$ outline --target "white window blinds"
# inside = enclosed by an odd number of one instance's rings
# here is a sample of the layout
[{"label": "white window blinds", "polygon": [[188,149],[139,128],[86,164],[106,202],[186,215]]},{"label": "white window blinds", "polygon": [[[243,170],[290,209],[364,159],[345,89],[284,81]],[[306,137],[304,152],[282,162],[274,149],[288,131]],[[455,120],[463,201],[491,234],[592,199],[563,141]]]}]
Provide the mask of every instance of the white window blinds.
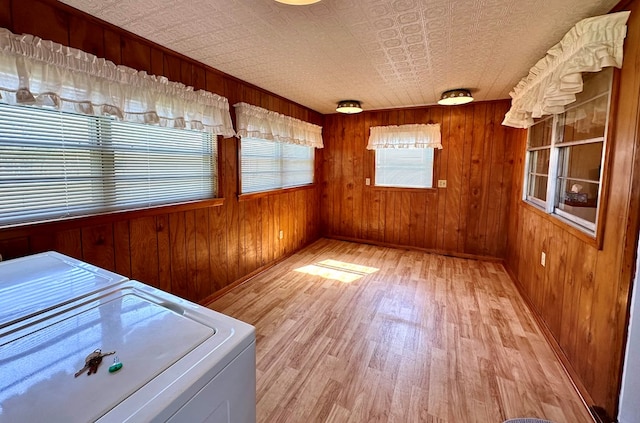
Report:
[{"label": "white window blinds", "polygon": [[261,139],[247,138],[241,138],[241,193],[252,193],[312,184],[314,180],[314,148],[300,145],[274,142]]},{"label": "white window blinds", "polygon": [[404,148],[400,149],[379,149],[375,150],[375,186],[415,188],[431,188],[433,185],[433,170],[434,148]]},{"label": "white window blinds", "polygon": [[322,135],[322,127],[259,107],[243,103],[235,104],[237,133],[241,137],[240,148],[240,169],[241,193],[245,194],[308,185],[314,183],[314,148],[323,148]]},{"label": "white window blinds", "polygon": [[74,114],[39,108],[9,106],[0,104],[0,226],[106,212],[114,210],[131,209],[215,197],[217,182],[216,138],[205,132],[175,129],[121,122],[108,118]]}]

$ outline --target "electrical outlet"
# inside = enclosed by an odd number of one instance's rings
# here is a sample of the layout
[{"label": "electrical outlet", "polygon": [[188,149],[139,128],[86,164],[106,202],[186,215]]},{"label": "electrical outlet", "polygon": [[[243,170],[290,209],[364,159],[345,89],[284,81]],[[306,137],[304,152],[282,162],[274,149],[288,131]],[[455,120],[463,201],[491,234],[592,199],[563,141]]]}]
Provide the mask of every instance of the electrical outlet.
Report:
[{"label": "electrical outlet", "polygon": [[370,186],[371,182],[370,178],[365,178],[365,185]]},{"label": "electrical outlet", "polygon": [[543,252],[541,252],[541,259],[540,261],[542,266],[545,267],[546,267],[546,254],[543,250]]},{"label": "electrical outlet", "polygon": [[279,233],[279,239],[283,239],[284,238],[284,234],[283,230],[280,230]]},{"label": "electrical outlet", "polygon": [[446,188],[447,186],[447,180],[438,180],[438,188]]}]

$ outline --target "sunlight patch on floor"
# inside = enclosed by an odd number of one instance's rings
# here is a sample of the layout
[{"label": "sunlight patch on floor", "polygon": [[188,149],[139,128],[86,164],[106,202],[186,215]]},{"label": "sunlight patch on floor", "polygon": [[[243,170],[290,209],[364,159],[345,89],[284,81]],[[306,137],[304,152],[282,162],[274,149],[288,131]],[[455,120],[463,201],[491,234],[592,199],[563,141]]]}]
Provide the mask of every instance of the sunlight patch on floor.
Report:
[{"label": "sunlight patch on floor", "polygon": [[345,283],[350,283],[363,277],[376,272],[380,269],[334,260],[328,259],[310,265],[304,266],[294,270],[298,272],[304,273],[315,276],[319,276],[325,279],[335,280]]}]

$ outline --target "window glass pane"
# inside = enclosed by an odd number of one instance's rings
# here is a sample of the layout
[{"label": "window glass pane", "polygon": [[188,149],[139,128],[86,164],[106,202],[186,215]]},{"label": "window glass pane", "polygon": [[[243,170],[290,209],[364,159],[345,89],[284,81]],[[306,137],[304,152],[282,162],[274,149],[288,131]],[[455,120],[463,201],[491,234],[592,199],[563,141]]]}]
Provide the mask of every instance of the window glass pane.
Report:
[{"label": "window glass pane", "polygon": [[548,176],[530,175],[529,181],[528,196],[536,198],[543,201],[546,201],[546,192],[547,190]]},{"label": "window glass pane", "polygon": [[527,195],[538,199],[542,201],[546,201],[546,195],[548,180],[548,172],[551,149],[534,150],[530,152],[529,171],[529,181],[527,191]]},{"label": "window glass pane", "polygon": [[547,175],[549,167],[550,155],[551,149],[544,149],[542,150],[537,150],[530,152],[530,172],[536,174],[542,174]]},{"label": "window glass pane", "polygon": [[568,108],[561,119],[564,119],[563,136],[561,142],[570,142],[604,137],[607,118],[608,106],[608,96],[604,95],[576,106],[572,108]]},{"label": "window glass pane", "polygon": [[104,147],[113,153],[111,161],[103,163],[105,167],[112,166],[114,188],[113,195],[107,198],[111,203],[120,206],[146,206],[215,197],[216,180],[202,175],[213,175],[214,160],[212,136],[198,131],[180,130],[139,124],[125,123],[113,121],[105,131]]},{"label": "window glass pane", "polygon": [[609,67],[597,72],[586,72],[582,73],[583,85],[583,90],[579,93],[576,94],[576,101],[574,104],[580,104],[590,100],[602,94],[608,93],[610,90],[613,77],[613,68]]},{"label": "window glass pane", "polygon": [[240,163],[241,169],[241,193],[251,193],[312,184],[314,176],[314,159],[315,149],[311,147],[250,138],[242,138],[241,143]]},{"label": "window glass pane", "polygon": [[603,142],[592,143],[572,146],[559,149],[558,176],[556,186],[556,207],[564,212],[595,224],[598,202],[601,160],[603,151]]},{"label": "window glass pane", "polygon": [[559,178],[557,188],[557,199],[556,207],[564,212],[585,220],[595,224],[597,213],[599,184],[595,183],[590,183],[579,180]]},{"label": "window glass pane", "polygon": [[314,157],[315,149],[305,146],[282,143],[283,169],[283,187],[291,187],[304,185],[313,183],[313,179]]},{"label": "window glass pane", "polygon": [[552,117],[547,117],[537,121],[537,122],[529,128],[529,138],[528,143],[530,148],[533,148],[551,145],[551,137],[552,131],[553,121]]},{"label": "window glass pane", "polygon": [[181,130],[118,122],[107,118],[70,114],[47,109],[0,105],[0,226],[53,219],[191,200],[210,198],[215,195],[215,138],[201,132]]},{"label": "window glass pane", "polygon": [[409,148],[401,149],[379,149],[375,150],[376,159],[375,178],[375,185],[380,186],[419,188],[431,188],[433,185],[433,162],[434,152],[432,148],[413,149]]},{"label": "window glass pane", "polygon": [[613,72],[612,68],[608,68],[600,72],[594,73],[583,73],[583,91],[576,95],[576,101],[566,107],[566,112],[560,116],[559,121],[563,124],[562,139],[558,142],[568,142],[592,139],[600,137],[604,137],[608,115],[609,93],[612,84]]},{"label": "window glass pane", "polygon": [[576,145],[559,149],[559,167],[558,175],[561,177],[566,177],[583,180],[597,182],[600,180],[601,163],[603,151],[603,142],[595,142],[586,144]]}]

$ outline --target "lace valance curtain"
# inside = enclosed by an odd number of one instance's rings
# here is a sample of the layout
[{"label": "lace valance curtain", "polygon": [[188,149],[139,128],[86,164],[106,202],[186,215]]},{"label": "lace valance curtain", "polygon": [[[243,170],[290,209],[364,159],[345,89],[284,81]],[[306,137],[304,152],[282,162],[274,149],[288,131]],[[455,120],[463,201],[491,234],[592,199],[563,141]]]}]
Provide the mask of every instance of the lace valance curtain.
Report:
[{"label": "lace valance curtain", "polygon": [[234,105],[236,112],[236,126],[238,136],[242,137],[264,139],[272,141],[301,145],[317,148],[323,148],[322,131],[322,127],[259,107],[243,103],[238,103]]},{"label": "lace valance curtain", "polygon": [[180,83],[171,82],[165,77],[152,75],[123,66],[118,66],[111,62],[88,53],[30,35],[16,35],[0,27],[0,102],[51,107],[64,111],[95,115],[109,115],[125,121],[152,124],[169,127],[194,129],[228,137],[235,136],[231,121],[228,99],[202,90],[197,91]]},{"label": "lace valance curtain", "polygon": [[308,147],[321,148],[325,147],[322,141],[322,126],[315,125],[311,123],[298,119],[245,103],[237,103],[232,106],[236,108],[236,125],[238,136],[248,138],[255,138],[291,144],[303,145]]},{"label": "lace valance curtain", "polygon": [[579,22],[564,36],[562,40],[548,51],[544,58],[537,62],[526,77],[521,80],[510,94],[512,98],[512,105],[505,117],[502,125],[520,128],[527,128],[533,124],[533,119],[546,115],[564,112],[564,106],[576,100],[575,94],[582,91],[582,72],[597,72],[608,66],[621,67],[623,58],[623,44],[626,33],[626,25],[630,12],[627,11],[585,19]]},{"label": "lace valance curtain", "polygon": [[372,150],[386,148],[429,148],[442,149],[440,124],[409,124],[397,126],[395,125],[389,126],[379,126],[370,128],[370,134],[367,149]]}]

